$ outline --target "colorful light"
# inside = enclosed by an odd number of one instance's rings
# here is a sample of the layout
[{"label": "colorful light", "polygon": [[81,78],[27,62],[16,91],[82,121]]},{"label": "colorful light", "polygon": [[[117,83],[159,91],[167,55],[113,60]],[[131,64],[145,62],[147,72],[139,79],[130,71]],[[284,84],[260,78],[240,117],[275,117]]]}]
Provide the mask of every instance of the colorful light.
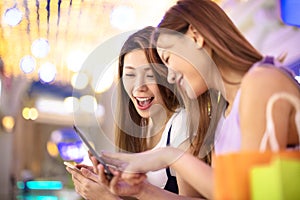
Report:
[{"label": "colorful light", "polygon": [[67,58],[67,65],[68,69],[69,69],[74,72],[79,72],[85,59],[86,59],[86,55],[82,52],[78,50],[79,51],[75,51],[71,52],[70,53]]},{"label": "colorful light", "polygon": [[3,127],[9,132],[11,132],[15,124],[15,121],[13,117],[11,116],[5,116],[4,118],[3,116],[2,123]]},{"label": "colorful light", "polygon": [[57,144],[60,155],[61,156],[63,160],[72,161],[70,160],[77,162],[81,162],[83,159],[86,153],[86,151],[81,141],[78,141],[74,142],[61,142]]},{"label": "colorful light", "polygon": [[130,29],[132,25],[134,25],[136,19],[136,15],[134,10],[132,7],[124,6],[119,6],[115,8],[114,8],[110,15],[110,21],[112,26],[118,29],[122,30],[126,30]]},{"label": "colorful light", "polygon": [[28,181],[24,183],[25,182],[18,181],[17,184],[18,189],[25,189],[25,187],[26,187],[31,190],[61,190],[63,187],[63,185],[61,181]]},{"label": "colorful light", "polygon": [[4,23],[5,23],[11,26],[15,26],[19,24],[21,22],[22,18],[22,13],[18,8],[15,7],[7,9],[4,15]]},{"label": "colorful light", "polygon": [[47,150],[50,156],[55,157],[56,157],[60,154],[59,153],[57,146],[54,142],[48,141],[47,144]]},{"label": "colorful light", "polygon": [[300,1],[294,0],[280,0],[281,14],[282,21],[286,24],[294,26],[296,26],[300,27],[300,11],[299,13],[300,5]]},{"label": "colorful light", "polygon": [[29,120],[29,119],[34,120],[36,120],[37,119],[39,114],[38,113],[37,109],[36,108],[32,108],[24,107],[22,111],[22,115],[24,119]]},{"label": "colorful light", "polygon": [[108,90],[111,86],[113,84],[117,69],[117,62],[115,62],[105,70],[104,74],[100,77],[94,77],[92,86],[93,85],[95,89],[94,89],[96,93],[102,93]]},{"label": "colorful light", "polygon": [[45,83],[49,83],[53,81],[54,81],[56,74],[56,69],[55,65],[49,62],[44,63],[40,68],[39,71],[39,77],[41,81]]},{"label": "colorful light", "polygon": [[31,56],[27,55],[29,56],[25,56],[21,59],[20,63],[20,67],[22,71],[26,74],[33,72],[36,66],[36,64],[35,59]]},{"label": "colorful light", "polygon": [[75,97],[68,97],[64,99],[64,107],[66,110],[66,112],[71,113],[72,113],[76,112],[79,108],[79,99]]},{"label": "colorful light", "polygon": [[50,46],[48,42],[48,40],[41,38],[36,40],[32,43],[31,50],[32,54],[36,57],[38,58],[42,58],[46,57],[50,50]]},{"label": "colorful light", "polygon": [[89,95],[85,95],[80,98],[80,110],[88,113],[94,113],[96,111],[97,107],[97,102],[95,98],[95,97]]},{"label": "colorful light", "polygon": [[88,77],[85,73],[81,72],[77,73],[75,73],[72,77],[71,82],[72,86],[76,89],[83,89],[88,85],[88,81],[89,81]]}]

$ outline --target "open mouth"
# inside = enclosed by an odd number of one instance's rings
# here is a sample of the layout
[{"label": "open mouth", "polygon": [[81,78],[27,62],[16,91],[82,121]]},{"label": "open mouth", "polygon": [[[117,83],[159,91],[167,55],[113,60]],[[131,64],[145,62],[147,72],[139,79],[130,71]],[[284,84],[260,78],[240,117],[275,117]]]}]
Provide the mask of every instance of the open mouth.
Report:
[{"label": "open mouth", "polygon": [[155,97],[135,97],[135,98],[137,102],[137,104],[139,108],[140,109],[144,110],[150,107],[152,102],[154,98]]}]

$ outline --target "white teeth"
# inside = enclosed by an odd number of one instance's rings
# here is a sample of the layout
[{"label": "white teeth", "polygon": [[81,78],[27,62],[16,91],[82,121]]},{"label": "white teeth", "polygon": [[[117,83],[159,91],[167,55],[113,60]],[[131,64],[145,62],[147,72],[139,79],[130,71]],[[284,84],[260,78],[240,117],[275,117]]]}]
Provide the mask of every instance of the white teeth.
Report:
[{"label": "white teeth", "polygon": [[139,101],[147,101],[152,99],[150,98],[140,98],[137,97],[135,98]]}]

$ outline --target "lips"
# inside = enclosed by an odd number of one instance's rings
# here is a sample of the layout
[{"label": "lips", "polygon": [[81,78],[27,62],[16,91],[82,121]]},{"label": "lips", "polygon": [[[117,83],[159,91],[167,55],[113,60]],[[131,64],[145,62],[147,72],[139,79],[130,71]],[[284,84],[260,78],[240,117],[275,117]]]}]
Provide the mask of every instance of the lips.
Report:
[{"label": "lips", "polygon": [[154,98],[155,97],[135,97],[137,104],[138,108],[142,110],[145,110],[149,108],[152,104],[151,104]]}]

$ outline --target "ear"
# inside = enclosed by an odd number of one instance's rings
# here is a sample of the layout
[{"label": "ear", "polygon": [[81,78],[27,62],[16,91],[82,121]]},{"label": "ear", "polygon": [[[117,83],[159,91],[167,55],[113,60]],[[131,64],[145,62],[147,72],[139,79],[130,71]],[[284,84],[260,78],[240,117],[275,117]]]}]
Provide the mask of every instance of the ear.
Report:
[{"label": "ear", "polygon": [[193,25],[189,25],[188,29],[186,34],[192,37],[199,47],[200,48],[202,48],[204,43],[204,39],[203,37],[196,29]]}]

